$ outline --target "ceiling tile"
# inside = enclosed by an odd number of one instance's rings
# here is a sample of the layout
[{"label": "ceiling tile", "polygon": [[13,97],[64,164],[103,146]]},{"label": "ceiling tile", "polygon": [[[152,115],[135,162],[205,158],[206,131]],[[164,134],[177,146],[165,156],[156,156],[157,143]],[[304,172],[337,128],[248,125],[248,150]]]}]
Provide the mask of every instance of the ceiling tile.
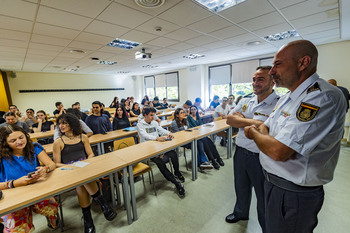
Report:
[{"label": "ceiling tile", "polygon": [[296,19],[310,15],[326,11],[332,9],[337,8],[338,6],[337,1],[334,1],[334,4],[327,5],[323,6],[321,1],[319,0],[309,0],[289,7],[287,7],[281,10],[282,14],[289,20],[292,20]]},{"label": "ceiling tile", "polygon": [[286,23],[285,19],[278,13],[276,12],[272,12],[267,14],[248,20],[243,22],[239,24],[241,26],[245,28],[250,31],[258,30],[261,29],[269,27],[277,24]]},{"label": "ceiling tile", "polygon": [[222,29],[209,33],[211,35],[218,38],[223,39],[231,38],[232,37],[247,33],[247,31],[237,26],[234,25],[223,29]]},{"label": "ceiling tile", "polygon": [[293,29],[290,25],[286,23],[282,23],[282,24],[271,26],[267,28],[262,29],[254,31],[253,32],[258,35],[262,37],[283,32],[290,30],[294,30]]},{"label": "ceiling tile", "polygon": [[[313,25],[318,25],[318,24],[334,20],[339,20],[339,12],[337,9],[333,9],[328,11],[306,16],[306,17],[299,18],[291,21],[292,25],[298,29],[304,28]],[[334,12],[329,15],[327,12]]]},{"label": "ceiling tile", "polygon": [[[136,28],[137,30],[145,32],[149,32],[153,34],[159,35],[163,35],[178,29],[180,28],[180,26],[158,18],[154,18],[148,21],[147,21]],[[155,27],[161,27],[161,31],[156,31]]]},{"label": "ceiling tile", "polygon": [[35,43],[31,42],[29,45],[29,49],[33,49],[36,50],[34,49],[44,50],[55,51],[59,52],[63,50],[65,48],[61,46],[51,45],[50,45]]},{"label": "ceiling tile", "polygon": [[314,25],[309,27],[301,28],[303,29],[298,29],[298,33],[302,36],[313,33],[325,31],[333,29],[339,29],[340,25],[338,20],[333,20],[328,22],[317,24],[319,25]]},{"label": "ceiling tile", "polygon": [[74,41],[69,44],[69,47],[74,49],[91,50],[96,50],[102,47],[101,45],[89,43],[77,41]]},{"label": "ceiling tile", "polygon": [[100,14],[103,9],[107,7],[111,2],[112,1],[104,0],[73,0],[75,1],[69,0],[61,0],[57,1],[47,0],[41,0],[41,5],[48,6],[57,9],[88,17],[93,18]]},{"label": "ceiling tile", "polygon": [[133,30],[127,33],[122,36],[123,38],[124,39],[140,43],[145,43],[158,37],[159,36],[148,33],[143,32],[135,30]]},{"label": "ceiling tile", "polygon": [[185,28],[182,28],[167,34],[163,37],[165,37],[181,41],[183,41],[197,37],[201,35],[201,34]]},{"label": "ceiling tile", "polygon": [[220,12],[219,14],[236,23],[238,23],[269,13],[275,10],[268,2],[267,0],[250,0],[241,3],[233,7],[232,7]]},{"label": "ceiling tile", "polygon": [[[113,1],[116,2],[117,2],[123,5],[127,6],[136,10],[141,11],[150,15],[154,15],[153,16],[157,15],[166,10],[172,7],[176,4],[184,0],[178,0],[164,1],[164,4],[158,7],[152,8],[148,8],[142,7],[136,4],[135,1],[116,0]],[[146,2],[148,1],[143,1]]]},{"label": "ceiling tile", "polygon": [[31,32],[32,24],[32,22],[31,21],[14,18],[10,17],[2,16],[0,14],[0,28],[5,29],[7,29],[16,31]]},{"label": "ceiling tile", "polygon": [[328,30],[326,31],[318,32],[306,35],[303,36],[304,39],[310,40],[319,39],[323,39],[328,38],[326,39],[333,38],[339,39],[340,37],[339,28],[335,28],[335,29]]},{"label": "ceiling tile", "polygon": [[208,33],[219,30],[220,29],[225,28],[232,25],[232,23],[226,20],[219,16],[215,15],[214,15],[200,21],[193,24],[187,26],[188,28],[202,32],[207,33]]},{"label": "ceiling tile", "polygon": [[231,38],[225,39],[225,41],[233,44],[236,45],[240,46],[248,42],[254,41],[258,41],[265,42],[262,39],[250,33],[245,33],[247,34],[244,34],[237,36]]},{"label": "ceiling tile", "polygon": [[280,9],[290,6],[294,5],[298,3],[306,1],[307,0],[287,0],[289,1],[283,0],[271,0],[272,3],[279,9]]},{"label": "ceiling tile", "polygon": [[171,39],[163,37],[160,37],[156,39],[148,42],[148,44],[162,47],[167,47],[174,44],[178,43],[178,41]]},{"label": "ceiling tile", "polygon": [[29,39],[30,34],[29,33],[16,31],[4,29],[0,29],[0,38],[7,39],[11,39],[24,41],[28,41]]},{"label": "ceiling tile", "polygon": [[33,33],[35,34],[51,36],[58,37],[58,38],[71,39],[75,38],[79,33],[79,31],[61,27],[49,25],[41,23],[35,23]]},{"label": "ceiling tile", "polygon": [[216,41],[211,43],[205,44],[203,46],[209,49],[213,49],[213,50],[224,47],[230,46],[232,44],[222,41]]},{"label": "ceiling tile", "polygon": [[203,35],[186,41],[188,43],[198,46],[198,45],[202,45],[210,43],[217,41],[217,39],[209,36],[208,36]]},{"label": "ceiling tile", "polygon": [[194,3],[191,1],[183,1],[170,9],[159,15],[158,17],[181,26],[186,26],[194,23],[198,21],[211,15],[213,14],[201,7],[199,7]]},{"label": "ceiling tile", "polygon": [[185,49],[189,49],[195,47],[194,45],[183,42],[180,42],[180,43],[172,45],[167,48],[171,49],[181,51]]},{"label": "ceiling tile", "polygon": [[77,41],[79,41],[91,43],[102,45],[105,45],[109,43],[116,38],[112,37],[110,37],[93,34],[84,32],[82,32],[74,39]]},{"label": "ceiling tile", "polygon": [[[16,18],[24,19],[32,21],[34,19],[36,8],[36,4],[35,4],[21,0],[1,0],[0,15],[10,16]],[[3,4],[6,4],[6,7],[3,7]]]},{"label": "ceiling tile", "polygon": [[42,6],[39,10],[37,18],[37,22],[39,22],[54,25],[78,30],[82,30],[83,29],[90,23],[91,19],[86,17],[81,16],[66,12]]},{"label": "ceiling tile", "polygon": [[59,51],[45,50],[34,48],[36,49],[30,48],[28,50],[28,54],[44,55],[53,56],[57,56],[59,53]]},{"label": "ceiling tile", "polygon": [[121,5],[116,3],[113,3],[103,12],[96,18],[103,21],[112,23],[120,25],[126,27],[133,28],[138,26],[148,20],[152,18],[153,17],[149,15]]},{"label": "ceiling tile", "polygon": [[22,48],[26,48],[28,43],[28,42],[16,40],[10,39],[0,39],[0,45],[3,46],[17,47]]},{"label": "ceiling tile", "polygon": [[65,39],[54,37],[45,36],[41,35],[33,34],[31,38],[31,42],[43,44],[53,45],[62,46],[67,46],[71,41],[72,40],[66,39]]},{"label": "ceiling tile", "polygon": [[129,31],[131,29],[117,25],[104,22],[96,20],[95,20],[84,30],[87,32],[89,32],[102,35],[105,36],[111,36],[116,38],[119,37]]}]

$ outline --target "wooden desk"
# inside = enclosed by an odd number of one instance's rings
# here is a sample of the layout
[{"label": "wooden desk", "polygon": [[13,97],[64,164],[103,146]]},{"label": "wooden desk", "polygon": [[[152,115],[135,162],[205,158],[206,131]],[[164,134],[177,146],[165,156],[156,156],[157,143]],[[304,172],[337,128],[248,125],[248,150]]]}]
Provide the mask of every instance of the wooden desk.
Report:
[{"label": "wooden desk", "polygon": [[130,117],[129,120],[130,123],[133,123],[138,121],[138,117]]},{"label": "wooden desk", "polygon": [[35,138],[38,139],[42,138],[53,137],[54,133],[54,130],[50,131],[42,132],[29,133],[29,135],[31,139]]},{"label": "wooden desk", "polygon": [[[112,174],[122,169],[125,175],[127,171],[127,166],[126,162],[119,158],[114,156],[104,155],[92,158],[84,161],[91,164],[81,168],[68,165],[63,167],[72,167],[74,170],[61,170],[61,168],[57,168],[49,174],[47,178],[38,182],[37,183],[12,189],[3,190],[5,200],[0,202],[0,215],[4,215],[31,205],[36,203],[42,200],[62,193],[105,176],[109,175],[111,183],[113,181]],[[126,187],[123,189],[129,225],[132,222],[129,194]],[[127,176],[123,181],[123,186],[128,187]],[[111,185],[111,187],[114,193],[114,185]]]}]

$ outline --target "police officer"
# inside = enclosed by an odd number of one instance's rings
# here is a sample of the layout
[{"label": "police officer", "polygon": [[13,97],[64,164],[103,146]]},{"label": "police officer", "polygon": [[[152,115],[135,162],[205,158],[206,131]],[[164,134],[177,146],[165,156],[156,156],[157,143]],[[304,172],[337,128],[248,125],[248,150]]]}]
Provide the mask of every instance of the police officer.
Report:
[{"label": "police officer", "polygon": [[281,47],[274,57],[274,65],[270,72],[277,86],[287,88],[291,90],[277,102],[276,107],[266,122],[258,127],[254,125],[245,127],[245,135],[254,140],[260,150],[260,160],[266,179],[264,186],[265,194],[266,231],[270,233],[291,232],[303,233],[313,231],[317,224],[317,215],[322,206],[324,198],[323,185],[332,180],[339,154],[345,116],[346,103],[340,90],[323,80],[316,74],[316,70],[318,53],[316,48],[310,41],[298,40],[289,43]]},{"label": "police officer", "polygon": [[249,217],[249,211],[253,186],[257,197],[257,205],[258,219],[263,232],[265,232],[265,220],[264,216],[265,212],[264,201],[264,177],[259,160],[259,149],[253,141],[245,137],[243,127],[248,126],[253,124],[257,127],[261,125],[267,119],[274,108],[279,98],[273,90],[274,83],[272,77],[269,73],[271,66],[261,66],[256,69],[253,78],[253,87],[254,95],[243,99],[238,104],[230,113],[227,118],[227,123],[232,126],[239,129],[239,130],[236,140],[236,149],[234,157],[234,179],[236,194],[236,202],[233,213],[229,214],[225,220],[230,223],[234,223],[243,220],[247,220]]}]

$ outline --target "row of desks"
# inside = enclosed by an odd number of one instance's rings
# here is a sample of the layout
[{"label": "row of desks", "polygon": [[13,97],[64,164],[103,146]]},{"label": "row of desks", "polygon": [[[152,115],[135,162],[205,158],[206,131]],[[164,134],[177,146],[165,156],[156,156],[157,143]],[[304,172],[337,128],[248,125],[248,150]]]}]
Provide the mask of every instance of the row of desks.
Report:
[{"label": "row of desks", "polygon": [[[59,168],[50,173],[47,179],[43,180],[31,185],[25,186],[19,188],[3,190],[5,200],[0,202],[0,215],[6,214],[33,204],[39,201],[64,192],[107,175],[111,177],[110,181],[113,181],[112,176],[118,171],[123,170],[123,174],[127,174],[127,170],[129,171],[130,183],[130,192],[129,194],[127,176],[123,176],[123,185],[124,201],[127,213],[128,223],[132,224],[131,209],[132,206],[133,221],[137,220],[136,200],[135,195],[133,175],[133,165],[179,147],[188,143],[192,143],[192,180],[197,179],[197,141],[202,138],[226,129],[228,129],[228,158],[232,157],[232,128],[227,125],[225,119],[211,123],[212,127],[203,125],[192,130],[192,132],[183,131],[175,133],[173,140],[164,142],[150,141],[139,144],[109,153],[101,155],[84,161],[91,163],[87,166],[83,167],[74,167],[73,170],[62,170]],[[132,135],[136,133],[135,131],[129,132],[114,132],[107,134],[111,137],[118,134],[115,138],[120,138],[120,133],[124,133],[124,137]],[[102,142],[104,135],[95,135],[91,137],[95,143]],[[113,196],[114,196],[114,185],[111,184]],[[67,164],[66,167],[73,167]]]}]

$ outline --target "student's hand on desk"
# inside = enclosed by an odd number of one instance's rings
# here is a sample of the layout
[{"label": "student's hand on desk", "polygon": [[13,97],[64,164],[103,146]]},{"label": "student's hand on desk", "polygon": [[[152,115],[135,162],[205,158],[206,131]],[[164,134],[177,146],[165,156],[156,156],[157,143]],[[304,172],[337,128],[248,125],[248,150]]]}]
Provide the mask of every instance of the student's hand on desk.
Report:
[{"label": "student's hand on desk", "polygon": [[23,186],[31,184],[37,182],[39,178],[38,177],[34,177],[34,176],[33,174],[32,178],[28,178],[27,176],[24,176],[16,180],[15,181],[15,187]]},{"label": "student's hand on desk", "polygon": [[47,173],[47,168],[45,167],[39,166],[41,167],[36,167],[37,171],[32,175],[33,178],[37,178],[39,179],[43,177],[43,178],[46,177]]},{"label": "student's hand on desk", "polygon": [[172,133],[168,133],[170,134],[166,137],[169,138],[173,139],[174,137]]},{"label": "student's hand on desk", "polygon": [[164,142],[166,140],[167,136],[160,136],[162,137],[158,137],[157,136],[156,141]]}]

